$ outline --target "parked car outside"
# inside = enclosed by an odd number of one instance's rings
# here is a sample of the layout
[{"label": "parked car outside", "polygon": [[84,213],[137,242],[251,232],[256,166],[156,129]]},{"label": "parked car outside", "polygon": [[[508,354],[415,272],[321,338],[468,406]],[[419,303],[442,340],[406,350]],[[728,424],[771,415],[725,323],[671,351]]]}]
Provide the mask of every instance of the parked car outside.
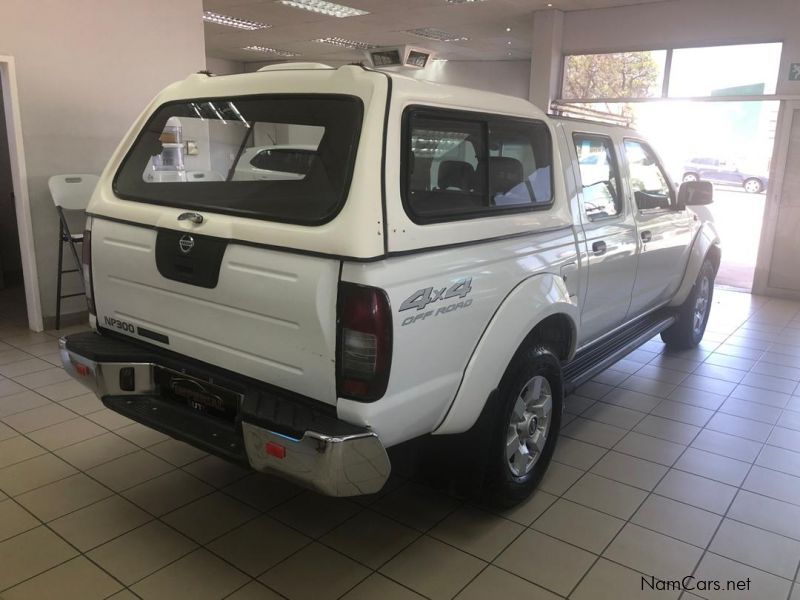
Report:
[{"label": "parked car outside", "polygon": [[682,182],[705,180],[717,184],[725,185],[740,186],[749,193],[760,193],[766,190],[768,183],[768,177],[750,170],[742,169],[735,161],[706,157],[697,157],[691,159],[683,168]]}]

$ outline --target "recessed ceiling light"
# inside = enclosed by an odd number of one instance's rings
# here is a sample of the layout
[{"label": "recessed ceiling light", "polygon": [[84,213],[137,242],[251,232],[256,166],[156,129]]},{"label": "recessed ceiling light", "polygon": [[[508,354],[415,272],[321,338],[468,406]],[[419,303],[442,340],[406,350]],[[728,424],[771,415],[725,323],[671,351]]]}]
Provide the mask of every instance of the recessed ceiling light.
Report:
[{"label": "recessed ceiling light", "polygon": [[369,14],[367,11],[322,0],[277,0],[275,2],[288,6],[326,15],[340,18],[358,16]]},{"label": "recessed ceiling light", "polygon": [[505,30],[507,32],[511,32],[512,30],[512,28],[510,27],[506,27]]},{"label": "recessed ceiling light", "polygon": [[272,54],[282,57],[296,57],[301,55],[291,51],[256,45],[251,45],[241,48],[244,50],[259,52],[263,53]]},{"label": "recessed ceiling light", "polygon": [[547,6],[548,7],[553,7],[553,4],[552,3],[548,3]]},{"label": "recessed ceiling light", "polygon": [[250,31],[269,28],[272,26],[264,23],[234,17],[210,11],[205,11],[203,15],[203,20],[212,23]]},{"label": "recessed ceiling light", "polygon": [[378,47],[375,45],[364,42],[351,40],[339,37],[327,37],[313,40],[315,42],[328,44],[344,48],[362,50],[368,50]]},{"label": "recessed ceiling light", "polygon": [[512,42],[511,41],[507,41],[507,45],[512,45]]},{"label": "recessed ceiling light", "polygon": [[433,61],[435,63],[444,63],[448,62],[448,59],[444,58],[434,58]]},{"label": "recessed ceiling light", "polygon": [[512,52],[507,52],[507,56],[512,56]]},{"label": "recessed ceiling light", "polygon": [[460,4],[475,3],[487,1],[485,0],[446,0],[448,4]]},{"label": "recessed ceiling light", "polygon": [[469,38],[465,36],[454,34],[438,29],[426,27],[427,28],[421,28],[406,30],[406,32],[419,37],[442,42],[467,41]]}]

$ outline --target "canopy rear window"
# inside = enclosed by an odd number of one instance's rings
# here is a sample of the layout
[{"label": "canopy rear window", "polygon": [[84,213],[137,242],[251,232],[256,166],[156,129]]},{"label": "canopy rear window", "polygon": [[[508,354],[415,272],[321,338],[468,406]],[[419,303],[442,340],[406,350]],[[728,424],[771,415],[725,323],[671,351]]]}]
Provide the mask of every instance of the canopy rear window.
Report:
[{"label": "canopy rear window", "polygon": [[121,198],[174,207],[217,212],[275,221],[314,225],[332,220],[343,206],[348,192],[361,128],[363,105],[360,99],[349,96],[315,95],[265,95],[257,96],[189,100],[164,104],[150,118],[121,165],[114,182],[115,193]]}]

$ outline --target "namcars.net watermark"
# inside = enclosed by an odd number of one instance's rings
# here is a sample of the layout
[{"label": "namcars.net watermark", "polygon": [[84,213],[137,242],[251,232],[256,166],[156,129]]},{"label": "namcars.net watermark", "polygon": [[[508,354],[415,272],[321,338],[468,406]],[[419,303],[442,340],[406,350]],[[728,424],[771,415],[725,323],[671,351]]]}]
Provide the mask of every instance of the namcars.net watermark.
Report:
[{"label": "namcars.net watermark", "polygon": [[698,579],[691,574],[680,579],[660,579],[653,576],[641,576],[641,590],[666,591],[750,591],[751,578],[736,580],[718,580]]}]

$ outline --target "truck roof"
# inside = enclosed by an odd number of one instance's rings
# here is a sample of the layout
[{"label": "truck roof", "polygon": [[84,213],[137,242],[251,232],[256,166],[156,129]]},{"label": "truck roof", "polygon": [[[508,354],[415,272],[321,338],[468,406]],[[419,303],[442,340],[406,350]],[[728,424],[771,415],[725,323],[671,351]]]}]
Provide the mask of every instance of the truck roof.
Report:
[{"label": "truck roof", "polygon": [[[539,118],[548,116],[542,110],[523,98],[470,88],[424,80],[398,73],[371,69],[357,64],[340,66],[336,68],[320,63],[285,62],[267,66],[254,72],[222,76],[218,79],[225,79],[226,94],[235,93],[237,87],[252,89],[257,83],[291,74],[298,83],[304,80],[309,82],[318,81],[320,75],[363,78],[388,77],[392,83],[392,100],[418,102],[433,105],[454,106],[460,109]],[[200,97],[209,90],[209,83],[219,77],[204,73],[192,75],[168,88],[178,98]]]}]

